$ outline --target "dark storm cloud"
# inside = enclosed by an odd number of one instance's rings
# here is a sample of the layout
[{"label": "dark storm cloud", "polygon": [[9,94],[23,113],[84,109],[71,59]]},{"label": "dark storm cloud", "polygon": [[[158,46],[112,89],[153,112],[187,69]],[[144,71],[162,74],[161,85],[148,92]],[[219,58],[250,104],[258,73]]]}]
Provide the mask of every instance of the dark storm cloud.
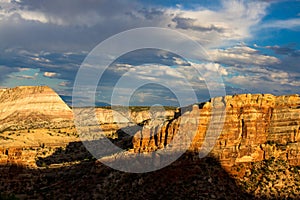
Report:
[{"label": "dark storm cloud", "polygon": [[193,24],[197,21],[196,19],[186,18],[178,17],[176,17],[171,20],[176,23],[176,28],[184,29],[197,30],[195,31],[206,32],[215,31],[220,33],[224,32],[224,29],[222,28],[216,27],[216,26],[212,24],[209,26],[203,26],[195,25]]},{"label": "dark storm cloud", "polygon": [[185,66],[189,65],[188,62],[179,56],[171,52],[169,52],[162,50],[156,49],[152,49],[148,48],[148,49],[135,50],[123,55],[116,60],[115,63],[121,63],[138,66],[138,65],[149,64],[158,64],[170,66],[177,65],[176,61],[179,59],[183,62],[179,65]]},{"label": "dark storm cloud", "polygon": [[142,16],[143,16],[148,20],[152,20],[157,17],[161,17],[165,14],[163,10],[154,8],[151,8],[149,9],[144,8],[140,10],[136,13],[142,14]]},{"label": "dark storm cloud", "polygon": [[[18,71],[18,67],[29,68],[36,68],[43,72],[53,72],[61,75],[58,77],[68,82],[68,85],[72,85],[76,76],[77,71],[86,55],[90,51],[103,40],[115,34],[128,29],[145,26],[155,26],[163,17],[164,11],[152,8],[144,8],[143,5],[132,0],[128,1],[120,0],[113,1],[103,0],[99,1],[89,0],[68,0],[64,1],[58,0],[49,1],[41,0],[24,0],[22,1],[14,2],[2,9],[6,9],[0,21],[0,64],[11,68],[11,71]],[[142,63],[153,63],[160,59],[164,64],[173,65],[175,60],[170,57],[164,57],[141,52],[125,57],[129,60],[121,59],[123,63],[129,63],[135,65]],[[106,75],[109,84],[119,76],[116,72],[108,71]],[[0,76],[1,80],[7,76]],[[87,53],[80,53],[83,51]]]},{"label": "dark storm cloud", "polygon": [[77,70],[79,69],[81,62],[77,62],[69,58],[64,58],[63,55],[51,59],[53,63],[47,63],[39,65],[35,68],[39,68],[41,72],[52,72],[58,74],[59,74],[59,78],[65,80],[66,82],[67,80],[69,84],[67,85],[73,85],[74,78],[76,77]]},{"label": "dark storm cloud", "polygon": [[[146,11],[140,4],[135,1],[120,1],[122,0],[110,1],[105,0],[97,1],[71,0],[61,1],[57,0],[51,1],[30,0],[25,0],[18,3],[14,3],[14,9],[3,10],[4,15],[0,21],[0,48],[22,48],[30,50],[46,50],[61,51],[90,50],[95,47],[98,43],[112,35],[128,29],[144,26],[153,26],[157,23],[150,20],[146,24],[144,21],[145,18],[151,18],[150,15],[157,12],[154,10]],[[134,17],[128,13],[136,12],[136,10],[143,10],[140,14],[145,16]]]},{"label": "dark storm cloud", "polygon": [[270,66],[270,67],[278,69],[285,70],[292,73],[295,72],[300,73],[300,50],[294,48],[293,45],[280,46],[276,45],[277,46],[268,46],[265,48],[270,49],[273,51],[273,52],[281,57],[281,61],[279,64]]},{"label": "dark storm cloud", "polygon": [[300,55],[300,50],[295,49],[294,50],[293,45],[285,46],[281,46],[275,45],[277,46],[268,46],[265,48],[270,49],[274,51],[274,53],[281,55],[288,55],[294,57],[299,57]]},{"label": "dark storm cloud", "polygon": [[[188,11],[166,7],[145,6],[143,1],[129,0],[117,0],[113,1],[105,0],[55,0],[51,1],[41,0],[24,0],[20,1],[15,1],[4,8],[0,9],[0,26],[0,49],[17,47],[31,50],[66,51],[85,50],[89,51],[103,40],[119,32],[134,28],[149,26],[170,27],[181,30],[191,30],[196,32],[190,33],[203,42],[214,42],[221,38],[240,39],[246,35],[250,26],[257,23],[258,13],[263,12],[264,6],[251,4],[251,8],[256,12],[249,11],[250,15],[244,18],[246,28],[240,29],[240,20],[226,18],[231,12],[238,12],[225,3],[224,8],[219,11],[205,12],[205,10],[196,10]],[[195,14],[203,12],[204,21],[199,20]],[[220,21],[228,26],[214,25],[215,21]],[[248,8],[246,4],[241,4],[238,8]],[[214,35],[209,34],[213,31],[219,34]]]},{"label": "dark storm cloud", "polygon": [[6,73],[17,72],[20,68],[24,68],[39,69],[41,73],[47,72],[51,72],[59,74],[59,78],[66,80],[69,84],[73,84],[73,81],[80,66],[82,62],[86,55],[86,53],[62,53],[44,52],[32,53],[24,50],[16,49],[8,50],[0,52],[1,56],[0,61],[0,65],[5,66],[5,68],[1,69],[1,74],[0,79],[2,80],[7,77],[2,74]]},{"label": "dark storm cloud", "polygon": [[0,22],[0,27],[5,27],[5,29],[1,29],[0,34],[0,49],[13,48],[22,48],[31,51],[43,51],[41,50],[52,51],[50,50],[61,52],[66,51],[79,50],[83,49],[83,50],[92,48],[96,44],[92,44],[98,41],[93,37],[93,33],[78,27],[72,27],[68,28],[60,26],[53,24],[45,24],[38,22],[25,20],[20,18],[18,23],[11,23],[9,20]]},{"label": "dark storm cloud", "polygon": [[[63,0],[65,1],[57,0],[50,0],[52,1],[44,0],[24,0],[18,3],[20,5],[24,8],[35,11],[40,11],[44,13],[49,16],[56,16],[63,19],[71,24],[74,22],[78,22],[76,18],[81,16],[82,17],[92,13],[97,14],[94,16],[100,16],[106,19],[112,18],[115,16],[119,16],[120,13],[125,13],[126,11],[130,11],[136,7],[140,7],[140,5],[137,1],[133,0],[128,1],[126,0],[113,0],[115,1],[107,0]],[[88,21],[93,21],[93,19],[84,19],[83,17],[82,22],[83,24],[84,20]]]},{"label": "dark storm cloud", "polygon": [[281,64],[279,65],[275,65],[274,67],[284,70],[285,70],[292,73],[295,72],[300,73],[300,55],[296,55],[298,56],[288,56],[284,57],[281,61]]}]

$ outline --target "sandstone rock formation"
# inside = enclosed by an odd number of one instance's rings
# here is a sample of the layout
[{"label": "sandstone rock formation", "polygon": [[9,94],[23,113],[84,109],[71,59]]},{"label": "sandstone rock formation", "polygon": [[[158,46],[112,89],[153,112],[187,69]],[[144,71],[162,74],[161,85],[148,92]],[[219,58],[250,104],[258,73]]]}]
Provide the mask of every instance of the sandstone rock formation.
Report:
[{"label": "sandstone rock formation", "polygon": [[[69,107],[59,96],[56,92],[47,86],[20,86],[15,88],[0,89],[0,131],[7,129],[17,130],[21,129],[41,127],[45,128],[46,127],[54,124],[59,127],[64,126],[72,126],[73,120],[73,112]],[[81,115],[90,115],[94,112],[98,120],[98,124],[105,125],[107,130],[111,124],[114,130],[118,128],[115,124],[121,125],[121,127],[133,124],[137,124],[147,120],[161,116],[167,119],[173,118],[174,114],[174,110],[169,110],[152,113],[147,110],[130,110],[124,107],[115,111],[107,108],[76,108]]]},{"label": "sandstone rock formation", "polygon": [[[80,115],[87,116],[87,122],[83,121],[84,131],[88,132],[94,129],[99,130],[99,125],[107,137],[114,138],[118,137],[117,131],[123,128],[133,126],[139,123],[142,123],[150,119],[159,118],[166,120],[174,117],[174,110],[169,110],[151,113],[147,110],[136,107],[132,110],[122,107],[116,110],[105,108],[74,108],[73,110],[67,105],[63,101],[55,91],[46,86],[21,86],[16,88],[0,89],[0,164],[14,164],[34,166],[35,160],[39,153],[35,150],[40,148],[41,144],[43,146],[56,148],[66,146],[68,143],[80,140],[74,126],[74,112],[78,112]],[[89,116],[95,115],[97,122],[91,126],[91,121]]]},{"label": "sandstone rock formation", "polygon": [[[47,87],[19,87],[12,89],[0,89],[0,167],[3,172],[0,176],[0,191],[17,194],[21,199],[31,199],[59,197],[62,193],[68,199],[79,194],[83,197],[93,194],[98,198],[104,198],[113,193],[117,199],[125,191],[130,191],[135,188],[132,193],[137,198],[148,196],[162,198],[164,193],[171,198],[226,198],[231,199],[250,198],[287,198],[298,199],[300,192],[299,177],[300,167],[300,95],[278,96],[267,94],[246,94],[213,98],[208,102],[192,105],[177,111],[173,110],[153,113],[143,110],[136,110],[128,112],[101,108],[76,108],[72,111],[59,97],[53,90]],[[140,174],[129,174],[110,169],[94,159],[79,141],[75,142],[76,137],[71,138],[71,133],[76,133],[75,128],[50,129],[54,127],[73,125],[73,112],[77,112],[85,116],[95,113],[97,123],[92,125],[99,126],[107,133],[113,134],[121,128],[125,127],[129,130],[135,130],[130,149],[124,155],[134,157],[134,152],[150,156],[146,153],[168,148],[172,150],[183,149],[190,150],[171,165],[163,169],[148,173]],[[42,130],[51,135],[44,144],[45,137],[35,146],[26,145],[12,146],[6,146],[5,139],[21,133],[30,137],[35,134],[33,130],[41,134]],[[194,152],[199,152],[203,146],[211,144],[213,148],[208,157],[202,159]],[[70,140],[56,140],[62,143],[53,143],[54,139],[53,133],[58,137],[66,136]],[[221,131],[215,128],[222,123],[218,120],[224,113],[225,119]],[[125,138],[120,137],[114,141],[122,147]],[[113,154],[108,154],[103,156],[108,159],[115,159],[119,155]],[[82,122],[88,130],[93,128],[88,120]],[[144,126],[138,129],[132,125],[140,123]],[[81,193],[82,189],[87,187],[89,192]],[[219,111],[214,108],[224,108],[225,113]],[[241,190],[247,193],[240,196]],[[65,191],[71,188],[68,195]],[[130,196],[123,196],[125,200]],[[34,128],[27,132],[29,127]],[[21,131],[14,130],[27,128]],[[236,183],[242,187],[236,187]],[[133,164],[139,165],[138,161]],[[37,137],[31,139],[36,141]]]},{"label": "sandstone rock formation", "polygon": [[101,130],[106,136],[114,138],[118,137],[117,132],[119,130],[122,128],[134,126],[138,124],[142,124],[148,121],[152,121],[156,119],[163,121],[174,118],[175,110],[161,110],[157,112],[151,112],[151,110],[138,110],[138,106],[136,110],[131,110],[126,107],[121,107],[116,109],[115,108],[111,109],[105,108],[73,108],[74,113],[76,117],[75,119],[77,128],[80,131],[86,132],[86,131],[94,129],[99,132],[98,126],[100,125]]},{"label": "sandstone rock formation", "polygon": [[[136,133],[133,139],[133,152],[148,152],[173,146],[173,149],[180,148],[187,148],[191,151],[198,152],[205,143],[210,142],[214,147],[211,153],[221,161],[223,165],[229,168],[240,163],[260,161],[274,157],[288,161],[291,165],[300,165],[300,154],[299,150],[300,134],[300,99],[299,95],[277,96],[269,94],[245,94],[213,98],[210,102],[183,108],[181,117],[173,109],[162,112],[152,113],[146,110],[134,111],[119,110],[119,112],[104,108],[88,109],[79,109],[79,113],[89,116],[91,112],[95,112],[98,123],[107,134],[115,134],[118,129],[147,121],[143,128]],[[0,131],[7,129],[14,130],[50,126],[68,126],[73,125],[73,112],[52,89],[46,86],[33,87],[29,86],[24,86],[11,89],[0,89]],[[205,140],[212,117],[223,114],[218,112],[212,114],[212,109],[224,105],[226,115],[225,122],[217,141]],[[192,129],[196,130],[194,135],[189,135]],[[188,144],[187,138],[192,140],[191,144]]]},{"label": "sandstone rock formation", "polygon": [[[16,88],[6,89],[0,89],[0,131],[7,129],[15,129],[15,130],[34,127],[42,127],[49,126],[52,122],[60,126],[64,126],[62,122],[68,122],[72,121],[73,117],[72,111],[63,101],[52,89],[47,86],[21,86]],[[68,126],[69,124],[65,125]]]},{"label": "sandstone rock formation", "polygon": [[[197,131],[188,150],[197,152],[201,147],[207,134],[207,130],[211,120],[212,112],[212,107],[220,105],[224,105],[226,110],[225,122],[220,135],[217,140],[211,153],[213,156],[220,160],[223,166],[230,170],[235,164],[259,161],[272,158],[272,157],[284,160],[293,165],[300,165],[300,99],[299,95],[281,96],[274,96],[270,94],[245,94],[239,95],[220,97],[211,99],[211,101],[197,106],[193,106],[190,111],[185,112],[184,114],[173,120],[168,121],[163,124],[151,126],[145,126],[142,131],[137,132],[133,140],[134,152],[147,152],[159,149],[166,148],[178,134],[188,134],[192,126],[197,126]],[[181,146],[184,142],[179,138],[173,145]],[[221,115],[218,112],[213,115]],[[181,131],[179,132],[179,126],[181,126]]]}]

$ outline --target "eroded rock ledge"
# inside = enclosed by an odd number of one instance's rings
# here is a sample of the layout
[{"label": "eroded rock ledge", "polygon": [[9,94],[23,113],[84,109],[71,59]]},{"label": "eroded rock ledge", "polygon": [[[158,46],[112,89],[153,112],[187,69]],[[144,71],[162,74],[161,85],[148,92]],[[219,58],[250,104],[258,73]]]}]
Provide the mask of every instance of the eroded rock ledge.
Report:
[{"label": "eroded rock ledge", "polygon": [[[169,120],[163,124],[155,124],[152,126],[145,126],[141,131],[137,132],[133,140],[134,152],[149,152],[164,148],[171,143],[173,138],[179,134],[188,134],[192,126],[196,124],[197,128],[196,134],[189,148],[190,151],[199,151],[204,141],[211,118],[213,106],[224,105],[226,112],[225,122],[221,133],[211,153],[215,157],[220,160],[223,166],[229,169],[235,164],[260,161],[272,158],[272,157],[287,161],[292,165],[300,165],[300,153],[299,149],[300,143],[300,99],[299,95],[280,96],[276,96],[269,94],[244,94],[214,98],[209,102],[199,105],[194,105],[191,110],[186,112],[181,116],[173,120]],[[179,146],[184,142],[179,139],[179,142],[171,145]],[[221,115],[217,111],[214,115]],[[180,133],[178,128],[181,123]]]}]

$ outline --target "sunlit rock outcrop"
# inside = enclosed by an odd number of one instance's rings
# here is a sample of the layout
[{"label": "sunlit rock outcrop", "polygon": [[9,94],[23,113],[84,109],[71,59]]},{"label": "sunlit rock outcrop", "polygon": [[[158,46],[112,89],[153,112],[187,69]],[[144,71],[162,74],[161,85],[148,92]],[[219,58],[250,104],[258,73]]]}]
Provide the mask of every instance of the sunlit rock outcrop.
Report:
[{"label": "sunlit rock outcrop", "polygon": [[[299,149],[300,145],[300,95],[276,96],[269,94],[244,94],[214,98],[209,102],[194,107],[189,111],[185,112],[177,118],[158,125],[144,127],[142,131],[137,132],[133,140],[134,152],[147,152],[152,151],[166,147],[178,133],[180,123],[181,125],[181,132],[189,133],[191,125],[197,123],[198,128],[190,145],[189,150],[198,152],[203,144],[211,118],[213,105],[224,104],[226,113],[225,122],[219,137],[217,138],[211,154],[218,158],[224,167],[229,168],[234,165],[240,163],[260,161],[274,157],[279,159],[286,160],[291,164],[296,165],[300,165],[300,153]],[[187,117],[190,119],[182,122],[183,117]],[[217,111],[214,115],[221,115]],[[183,141],[178,140],[180,144]]]}]

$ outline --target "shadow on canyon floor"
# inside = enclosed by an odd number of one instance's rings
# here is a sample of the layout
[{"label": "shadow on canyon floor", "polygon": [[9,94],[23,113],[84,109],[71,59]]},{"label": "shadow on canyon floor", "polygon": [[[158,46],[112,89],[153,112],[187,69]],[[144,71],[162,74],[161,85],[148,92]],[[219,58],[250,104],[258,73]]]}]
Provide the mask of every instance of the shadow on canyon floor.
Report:
[{"label": "shadow on canyon floor", "polygon": [[[110,168],[99,162],[88,152],[82,142],[72,142],[64,149],[58,148],[54,154],[45,158],[39,158],[36,163],[39,168],[35,169],[14,165],[10,165],[0,166],[1,173],[0,178],[0,193],[5,194],[14,194],[21,199],[129,199],[231,199],[253,199],[252,195],[245,192],[238,186],[233,178],[224,170],[216,159],[211,157],[200,159],[197,154],[191,152],[187,152],[170,165],[162,169],[152,172],[138,174],[121,172]],[[111,141],[124,149],[132,147],[131,141],[132,137],[124,133],[129,131],[119,130],[119,138]],[[107,151],[98,157],[114,154],[117,151]],[[102,140],[93,141],[97,145],[101,144]],[[130,127],[136,132],[140,127]]]},{"label": "shadow on canyon floor", "polygon": [[[241,185],[223,169],[218,160],[213,157],[208,157],[200,159],[197,153],[193,152],[187,152],[174,162],[166,167],[156,171],[145,173],[127,173],[112,169],[98,161],[90,153],[86,148],[83,142],[71,142],[64,148],[57,148],[53,154],[44,158],[39,157],[36,161],[38,168],[29,168],[24,166],[11,164],[9,165],[0,165],[0,199],[15,199],[10,195],[14,194],[18,199],[133,199],[238,199],[258,199],[251,193],[247,193]],[[118,139],[110,139],[110,141],[119,147],[126,150],[132,148],[132,133],[135,133],[143,127],[140,125],[122,128],[118,131]],[[120,151],[120,149],[106,149],[106,151],[97,155],[97,158],[108,156]],[[102,139],[89,142],[88,144],[92,146],[98,147],[106,140]],[[253,173],[254,178],[263,176],[263,173],[256,177]],[[258,185],[261,179],[258,179]]]},{"label": "shadow on canyon floor", "polygon": [[80,199],[176,199],[251,199],[252,196],[243,192],[236,184],[234,180],[223,170],[218,161],[213,158],[209,157],[202,159],[191,159],[191,153],[186,153],[179,159],[170,165],[160,170],[152,172],[140,174],[127,173],[118,171],[110,168],[94,160],[84,161],[69,166],[49,167],[34,169],[30,169],[20,166],[13,165],[7,166],[0,166],[2,175],[0,177],[1,181],[0,190],[5,193],[14,193],[18,198],[31,199],[37,198],[50,199],[72,199],[70,198]]},{"label": "shadow on canyon floor", "polygon": [[[36,169],[26,168],[21,166],[11,165],[1,166],[0,189],[1,193],[14,194],[21,199],[92,199],[214,199],[252,199],[252,196],[243,192],[236,184],[234,180],[223,170],[218,161],[210,157],[200,159],[194,154],[188,152],[179,159],[170,165],[160,170],[142,174],[137,174],[121,172],[110,168],[95,160],[85,150],[85,154],[76,152],[79,148],[84,148],[82,144],[78,143],[72,143],[64,150],[58,149],[55,154],[39,161],[47,162],[48,167],[43,167]],[[65,162],[70,162],[73,161],[80,161],[71,165],[65,165]],[[68,157],[68,159],[60,159],[64,157]]]},{"label": "shadow on canyon floor", "polygon": [[[127,149],[133,149],[132,139],[132,135],[143,128],[141,125],[136,125],[134,126],[129,126],[118,130],[117,132],[118,138],[114,139],[108,138],[90,141],[80,142],[70,142],[65,149],[59,147],[52,155],[45,158],[39,157],[36,162],[37,166],[41,167],[46,166],[53,164],[59,164],[69,162],[95,160],[102,157],[111,155]],[[109,141],[119,148],[102,148]],[[95,150],[96,154],[92,155],[87,149],[87,146]],[[100,148],[101,152],[98,152]]]}]

